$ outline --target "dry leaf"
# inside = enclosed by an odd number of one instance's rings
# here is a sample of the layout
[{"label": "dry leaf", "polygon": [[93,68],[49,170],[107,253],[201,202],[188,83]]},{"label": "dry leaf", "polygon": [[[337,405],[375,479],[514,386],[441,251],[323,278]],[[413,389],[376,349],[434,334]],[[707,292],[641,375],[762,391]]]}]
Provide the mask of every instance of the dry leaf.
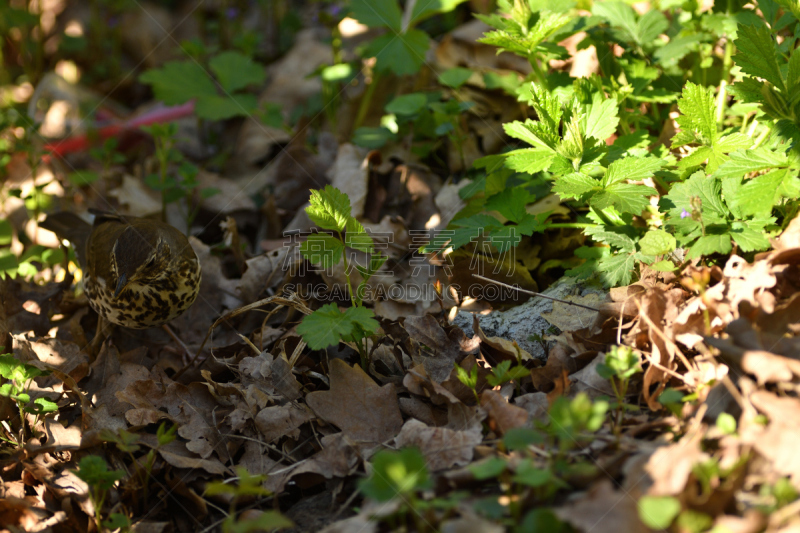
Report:
[{"label": "dry leaf", "polygon": [[526,425],[529,417],[528,413],[525,409],[509,404],[500,394],[495,391],[485,390],[481,396],[481,405],[488,413],[490,420],[490,426],[504,435],[508,430]]},{"label": "dry leaf", "polygon": [[469,464],[472,459],[474,447],[481,443],[482,439],[481,427],[467,431],[459,431],[438,427],[430,427],[422,422],[411,419],[404,424],[399,434],[395,438],[395,444],[400,448],[411,446],[417,447],[426,458],[428,469],[433,472],[448,468]]},{"label": "dry leaf", "polygon": [[403,423],[394,385],[388,384],[380,387],[358,366],[351,367],[338,358],[330,362],[329,373],[330,391],[318,391],[310,393],[306,396],[306,402],[321,419],[338,427],[351,439],[370,443],[380,443],[392,438],[400,431]]}]

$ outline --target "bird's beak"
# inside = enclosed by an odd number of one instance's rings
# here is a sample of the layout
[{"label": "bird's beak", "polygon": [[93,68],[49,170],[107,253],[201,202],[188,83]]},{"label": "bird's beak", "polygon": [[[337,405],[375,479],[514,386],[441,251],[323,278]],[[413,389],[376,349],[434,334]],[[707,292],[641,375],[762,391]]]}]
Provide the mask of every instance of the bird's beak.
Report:
[{"label": "bird's beak", "polygon": [[126,286],[128,284],[127,275],[123,273],[119,278],[118,281],[113,297],[115,300],[118,296]]}]

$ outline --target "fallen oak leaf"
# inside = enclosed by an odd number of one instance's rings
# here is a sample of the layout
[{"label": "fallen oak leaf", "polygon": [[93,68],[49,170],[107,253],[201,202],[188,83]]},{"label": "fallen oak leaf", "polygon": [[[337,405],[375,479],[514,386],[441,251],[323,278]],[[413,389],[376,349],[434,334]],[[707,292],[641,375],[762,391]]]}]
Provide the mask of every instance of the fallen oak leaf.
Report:
[{"label": "fallen oak leaf", "polygon": [[358,366],[352,367],[340,359],[335,359],[330,362],[329,372],[330,390],[310,392],[306,397],[306,402],[319,418],[338,427],[352,440],[373,443],[381,443],[396,436],[402,426],[403,422],[394,385],[390,383],[380,387]]},{"label": "fallen oak leaf", "polygon": [[527,424],[529,416],[528,411],[520,407],[508,403],[498,392],[490,390],[484,390],[481,396],[481,406],[487,411],[490,420],[489,424],[491,428],[503,434],[514,428],[522,427]]},{"label": "fallen oak leaf", "polygon": [[459,431],[442,427],[429,427],[425,423],[412,419],[406,422],[395,439],[395,444],[400,448],[411,446],[417,447],[426,458],[429,470],[434,472],[455,466],[464,466],[472,461],[474,447],[482,442],[482,433],[480,425],[472,427],[467,431]]}]

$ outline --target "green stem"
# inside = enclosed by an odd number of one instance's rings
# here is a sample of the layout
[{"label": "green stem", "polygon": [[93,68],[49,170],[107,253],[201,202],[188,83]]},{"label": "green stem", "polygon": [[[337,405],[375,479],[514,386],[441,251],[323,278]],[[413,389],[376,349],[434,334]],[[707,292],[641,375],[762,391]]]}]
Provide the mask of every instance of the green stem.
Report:
[{"label": "green stem", "polygon": [[372,79],[363,96],[354,122],[353,129],[354,130],[360,127],[368,111],[379,81],[379,73],[373,69],[372,75]]},{"label": "green stem", "polygon": [[587,223],[551,223],[547,225],[547,229],[556,228],[570,228],[575,229],[592,228],[599,227],[599,224]]},{"label": "green stem", "polygon": [[615,226],[620,225],[613,221],[612,221],[608,214],[602,209],[598,209],[593,207],[590,209],[603,221],[604,225],[609,226]]},{"label": "green stem", "polygon": [[548,84],[547,77],[538,62],[535,56],[532,53],[528,58],[533,70],[534,75],[539,83],[545,90],[549,90],[549,86]]}]

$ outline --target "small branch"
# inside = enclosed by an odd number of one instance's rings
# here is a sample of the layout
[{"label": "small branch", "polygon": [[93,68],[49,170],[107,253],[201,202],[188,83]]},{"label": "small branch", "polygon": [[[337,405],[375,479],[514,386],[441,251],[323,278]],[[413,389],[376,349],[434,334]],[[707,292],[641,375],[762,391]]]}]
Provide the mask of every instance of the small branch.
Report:
[{"label": "small branch", "polygon": [[473,277],[498,285],[513,289],[525,294],[527,294],[562,303],[579,307],[594,311],[600,312],[600,309],[593,307],[545,295],[541,293],[530,291],[488,278],[476,274],[472,274]]}]

